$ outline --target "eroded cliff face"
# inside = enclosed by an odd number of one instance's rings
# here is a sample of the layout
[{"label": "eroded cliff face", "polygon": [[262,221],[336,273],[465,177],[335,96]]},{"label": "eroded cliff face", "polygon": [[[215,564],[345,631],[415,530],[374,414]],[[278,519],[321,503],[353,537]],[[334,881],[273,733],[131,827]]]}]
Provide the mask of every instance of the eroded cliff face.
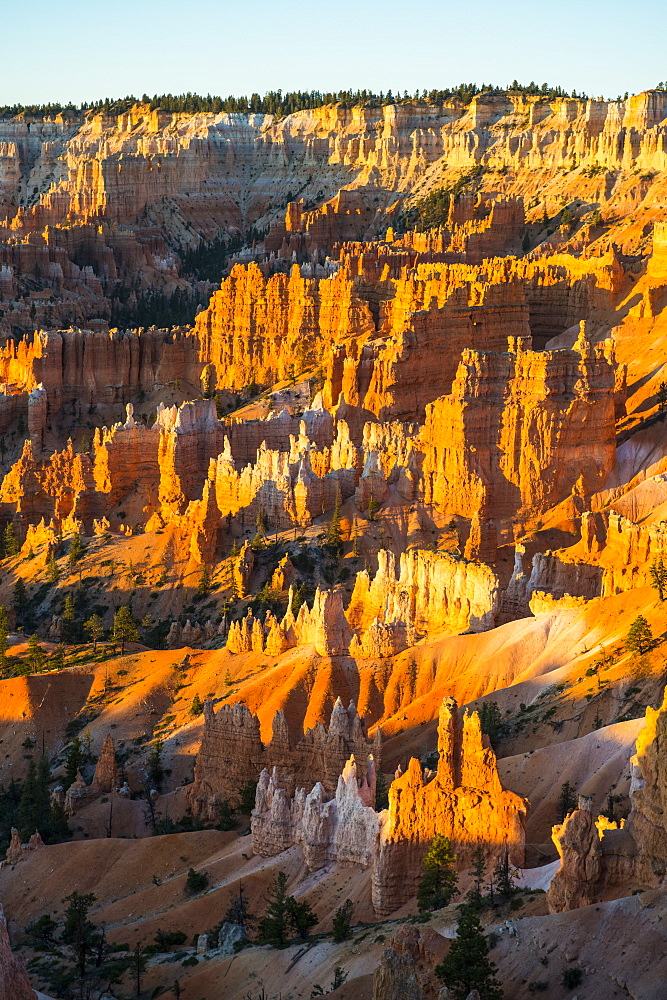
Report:
[{"label": "eroded cliff face", "polygon": [[558,912],[587,905],[600,899],[609,889],[625,895],[634,889],[655,888],[664,884],[667,873],[667,776],[665,750],[667,735],[667,691],[658,710],[647,707],[645,724],[637,738],[630,795],[631,809],[628,818],[620,827],[601,816],[594,820],[590,798],[580,797],[578,809],[568,815],[562,824],[553,828],[553,838],[561,859],[560,867],[554,876],[548,894],[549,912]]},{"label": "eroded cliff face", "polygon": [[35,1000],[36,995],[30,984],[28,976],[23,960],[12,953],[7,927],[6,920],[0,905],[0,1000]]},{"label": "eroded cliff face", "polygon": [[[233,114],[170,114],[139,104],[119,115],[88,114],[77,120],[17,118],[0,122],[0,234],[0,285],[13,310],[0,316],[0,328],[31,330],[35,321],[44,326],[86,325],[93,318],[107,324],[121,307],[130,318],[153,291],[170,302],[176,294],[193,305],[205,303],[212,285],[182,272],[178,249],[222,235],[245,235],[250,245],[250,228],[274,225],[266,240],[267,252],[283,259],[324,257],[346,242],[376,238],[395,220],[401,203],[467,176],[474,182],[461,201],[478,194],[497,203],[474,212],[453,211],[449,231],[405,240],[405,251],[436,254],[442,259],[475,263],[496,254],[519,250],[523,210],[516,196],[531,204],[527,221],[535,227],[544,211],[555,217],[564,201],[576,203],[577,217],[587,214],[582,206],[601,205],[610,224],[603,234],[587,223],[577,245],[598,241],[603,251],[613,244],[633,252],[645,246],[647,237],[640,214],[646,196],[662,182],[664,170],[665,93],[651,91],[620,102],[539,99],[512,94],[480,95],[468,106],[408,103],[380,108],[321,107],[273,121],[270,116]],[[294,203],[283,224],[277,217],[296,190],[307,209]],[[571,239],[566,228],[550,237],[554,249]]]},{"label": "eroded cliff face", "polygon": [[364,726],[352,702],[346,710],[338,698],[332,710],[328,730],[320,723],[297,738],[290,737],[284,713],[278,712],[273,719],[271,740],[265,745],[261,742],[259,720],[242,704],[225,705],[215,714],[211,702],[204,704],[204,731],[195,767],[194,782],[187,793],[195,815],[214,820],[218,801],[226,800],[237,804],[240,792],[248,782],[256,783],[263,769],[278,769],[287,776],[292,788],[315,778],[329,794],[333,791],[347,759],[354,753],[363,765],[370,752],[379,764],[381,757],[381,734],[378,729],[372,740],[367,737]]},{"label": "eroded cliff face", "polygon": [[451,395],[438,400],[428,407],[423,436],[425,456],[423,470],[425,500],[470,517],[506,518],[521,512],[525,517],[547,509],[567,497],[573,490],[586,495],[602,485],[614,462],[614,365],[601,348],[593,349],[583,328],[573,352],[536,352],[524,350],[520,343],[510,343],[509,353],[498,354],[464,351]]}]

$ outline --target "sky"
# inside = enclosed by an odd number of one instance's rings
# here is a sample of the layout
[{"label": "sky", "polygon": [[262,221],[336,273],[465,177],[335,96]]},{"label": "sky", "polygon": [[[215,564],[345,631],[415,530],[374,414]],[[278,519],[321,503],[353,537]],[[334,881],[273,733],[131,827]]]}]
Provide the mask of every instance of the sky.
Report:
[{"label": "sky", "polygon": [[448,88],[462,82],[489,83],[503,86],[516,78],[520,83],[543,82],[597,97],[640,92],[667,79],[667,1],[643,0],[632,4],[618,0],[506,0],[502,3],[491,0],[334,0],[322,3],[317,0],[131,0],[30,0],[0,0],[0,104],[90,101],[106,97],[188,91],[225,96],[267,91],[365,89],[377,92]]}]

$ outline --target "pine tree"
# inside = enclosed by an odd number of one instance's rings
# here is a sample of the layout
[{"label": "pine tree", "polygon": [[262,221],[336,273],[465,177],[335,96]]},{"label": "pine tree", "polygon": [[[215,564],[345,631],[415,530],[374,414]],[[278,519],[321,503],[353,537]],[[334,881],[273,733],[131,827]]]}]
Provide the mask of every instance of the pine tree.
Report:
[{"label": "pine tree", "polygon": [[68,750],[66,759],[64,788],[65,792],[75,780],[78,773],[83,763],[83,758],[80,738],[76,735],[71,742]]},{"label": "pine tree", "polygon": [[359,553],[359,537],[357,524],[356,517],[353,522],[352,543],[352,556],[356,558]]},{"label": "pine tree", "polygon": [[89,911],[96,899],[93,893],[79,894],[76,890],[64,899],[69,905],[65,913],[65,923],[62,935],[62,940],[71,946],[75,954],[79,977],[82,981],[86,974],[86,964],[88,956],[93,950],[99,941],[99,933],[93,924],[88,918]]},{"label": "pine tree", "polygon": [[7,664],[6,654],[9,647],[8,637],[9,629],[9,623],[7,611],[4,606],[0,606],[0,673],[4,674],[6,670]]},{"label": "pine tree", "polygon": [[68,568],[70,572],[72,571],[77,562],[79,562],[83,555],[85,550],[80,534],[78,532],[72,537],[68,557]]},{"label": "pine tree", "polygon": [[308,902],[305,900],[297,901],[294,896],[288,896],[287,915],[289,924],[302,940],[308,940],[309,932],[318,922],[318,918]]},{"label": "pine tree", "polygon": [[339,557],[343,547],[340,522],[341,499],[341,493],[339,484],[337,483],[334,509],[327,533],[326,546],[334,556]]},{"label": "pine tree", "polygon": [[20,577],[13,588],[13,594],[12,605],[18,621],[21,621],[27,601],[27,595],[25,583]]},{"label": "pine tree", "polygon": [[284,948],[288,942],[288,896],[286,891],[287,877],[286,872],[278,871],[266,894],[267,910],[259,925],[259,931],[261,939],[275,948]]},{"label": "pine tree", "polygon": [[562,823],[567,815],[577,806],[577,796],[574,788],[570,784],[568,780],[562,784],[557,807],[557,814],[559,822]]},{"label": "pine tree", "polygon": [[129,641],[139,642],[139,634],[131,612],[128,607],[120,607],[116,612],[114,616],[113,627],[113,637],[114,643],[120,643],[121,647],[121,655],[124,655],[125,643]]},{"label": "pine tree", "polygon": [[148,964],[148,952],[139,941],[135,946],[131,956],[131,968],[133,977],[135,981],[136,991],[136,997],[139,998],[141,994],[141,989],[142,979]]},{"label": "pine tree", "polygon": [[35,761],[31,759],[22,785],[17,817],[18,826],[22,840],[30,837],[37,827],[39,819],[39,807],[37,801],[38,794],[37,783],[37,772]]},{"label": "pine tree", "polygon": [[667,411],[667,383],[663,381],[660,384],[657,396],[659,408],[659,412],[661,419],[664,419],[665,412]]},{"label": "pine tree", "polygon": [[78,630],[78,625],[73,596],[69,593],[66,597],[62,616],[63,636],[66,642],[74,642],[77,636]]},{"label": "pine tree", "polygon": [[480,722],[483,733],[489,735],[489,740],[494,748],[502,732],[502,716],[499,708],[497,702],[494,701],[482,702],[479,711]]},{"label": "pine tree", "polygon": [[638,615],[629,628],[625,643],[626,648],[630,651],[638,653],[642,655],[649,651],[653,643],[653,634],[647,619],[642,615]]},{"label": "pine tree", "polygon": [[12,557],[18,554],[19,550],[19,545],[13,525],[10,521],[5,528],[3,539],[4,545],[4,551],[5,557]]},{"label": "pine tree", "polygon": [[205,596],[210,590],[210,575],[205,564],[203,564],[201,573],[197,588],[198,595]]},{"label": "pine tree", "polygon": [[56,560],[55,553],[51,552],[48,562],[46,575],[47,581],[53,584],[57,583],[60,577],[60,571]]},{"label": "pine tree", "polygon": [[531,241],[529,232],[526,230],[523,236],[521,246],[522,253],[526,254],[530,249],[530,245]]},{"label": "pine tree", "polygon": [[28,646],[27,661],[31,673],[39,673],[43,668],[45,660],[44,650],[39,645],[39,640],[37,634],[33,633],[29,639]]},{"label": "pine tree", "polygon": [[104,636],[105,630],[103,621],[99,615],[95,614],[84,623],[84,629],[93,643],[93,653],[96,653],[98,643],[101,641]]},{"label": "pine tree", "polygon": [[472,990],[478,990],[481,1000],[502,1000],[503,992],[499,983],[494,977],[497,968],[488,957],[489,948],[480,921],[470,907],[464,907],[457,925],[456,938],[452,941],[449,952],[441,964],[435,967],[436,974],[450,991],[455,1000],[464,1000]]},{"label": "pine tree", "polygon": [[455,865],[456,859],[448,839],[442,835],[436,834],[422,862],[422,875],[417,892],[417,903],[420,911],[429,911],[442,908],[448,904],[457,892],[458,877]]},{"label": "pine tree", "polygon": [[50,668],[54,670],[60,670],[64,669],[65,663],[64,648],[62,643],[58,643],[53,653],[49,662]]},{"label": "pine tree", "polygon": [[384,774],[381,770],[377,772],[376,779],[375,808],[378,812],[388,808],[388,788],[386,779]]},{"label": "pine tree", "polygon": [[159,790],[164,779],[164,767],[162,761],[162,751],[163,747],[161,739],[157,739],[152,748],[148,760],[148,773],[152,781],[155,788]]},{"label": "pine tree", "polygon": [[511,898],[517,891],[514,879],[515,873],[510,864],[509,855],[508,850],[505,850],[500,860],[494,868],[494,881],[499,895],[505,899]]},{"label": "pine tree", "polygon": [[480,844],[475,850],[473,857],[473,866],[469,874],[473,879],[474,884],[467,897],[469,904],[473,909],[477,909],[481,908],[483,900],[482,891],[487,870],[487,865],[483,849]]},{"label": "pine tree", "polygon": [[193,716],[197,716],[201,714],[203,709],[202,703],[199,695],[195,694],[192,702],[190,711]]},{"label": "pine tree", "polygon": [[659,598],[661,602],[665,600],[667,596],[667,567],[664,562],[662,556],[658,559],[653,561],[650,567],[651,586],[658,591]]},{"label": "pine tree", "polygon": [[244,893],[242,883],[239,883],[239,887],[238,894],[233,897],[227,910],[224,917],[224,921],[238,925],[246,930],[256,922],[256,918],[250,913],[247,898]]},{"label": "pine tree", "polygon": [[351,935],[351,926],[354,906],[350,899],[346,899],[345,903],[337,910],[333,920],[333,940],[338,943],[348,939]]}]

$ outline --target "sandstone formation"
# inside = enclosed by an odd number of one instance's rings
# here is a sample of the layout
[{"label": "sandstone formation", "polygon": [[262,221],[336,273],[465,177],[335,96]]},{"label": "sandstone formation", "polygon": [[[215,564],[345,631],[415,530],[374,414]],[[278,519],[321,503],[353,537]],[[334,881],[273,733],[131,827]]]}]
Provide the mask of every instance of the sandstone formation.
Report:
[{"label": "sandstone formation", "polygon": [[507,853],[514,865],[523,862],[525,800],[500,786],[494,754],[482,736],[478,714],[466,715],[460,724],[455,701],[446,698],[441,707],[438,734],[439,761],[436,773],[423,773],[420,763],[413,757],[404,775],[398,775],[389,788],[389,810],[374,812],[374,765],[360,785],[354,758],[346,762],[333,798],[318,781],[310,793],[299,787],[291,798],[277,771],[263,770],[257,789],[256,804],[252,815],[253,851],[263,855],[276,855],[296,843],[301,845],[306,865],[313,871],[332,861],[354,863],[372,870],[372,901],[377,913],[391,913],[414,895],[421,875],[421,861],[435,834],[448,836],[462,869],[470,864],[475,847],[481,845],[490,861]]},{"label": "sandstone formation", "polygon": [[575,487],[582,493],[591,493],[603,483],[614,458],[614,407],[611,395],[614,385],[614,365],[601,348],[593,349],[583,327],[573,352],[536,352],[525,350],[519,342],[510,343],[510,351],[504,355],[464,351],[451,395],[429,405],[424,430],[424,493],[426,501],[441,504],[445,509],[471,517],[499,518],[544,510],[566,498]]},{"label": "sandstone formation", "polygon": [[12,953],[7,927],[7,923],[0,905],[0,1000],[35,1000],[36,995],[30,984],[23,960]]},{"label": "sandstone formation", "polygon": [[338,698],[332,709],[328,730],[320,723],[296,739],[291,738],[283,712],[277,712],[273,718],[272,738],[266,745],[262,744],[258,719],[242,704],[223,705],[216,714],[210,701],[204,704],[204,731],[195,767],[194,782],[188,792],[189,800],[195,815],[213,819],[216,814],[216,804],[223,799],[236,803],[240,792],[247,782],[256,782],[264,769],[277,769],[286,777],[291,788],[315,778],[327,792],[333,791],[347,759],[354,753],[363,762],[370,752],[379,763],[381,752],[381,734],[378,729],[373,740],[368,739],[353,702],[346,709]]},{"label": "sandstone formation", "polygon": [[667,731],[667,692],[659,709],[647,708],[645,724],[637,739],[635,755],[632,759],[633,777],[630,791],[631,811],[622,829],[600,816],[596,822],[592,814],[590,798],[580,797],[578,809],[568,815],[563,823],[553,829],[553,838],[559,852],[561,864],[553,879],[547,896],[551,913],[576,908],[598,900],[609,887],[624,887],[626,892],[635,888],[653,888],[662,884],[667,874],[667,830],[665,800],[667,784],[663,746]]},{"label": "sandstone formation", "polygon": [[70,818],[81,808],[91,801],[118,790],[120,785],[114,742],[110,734],[106,734],[101,752],[95,768],[94,776],[91,783],[87,784],[79,770],[74,781],[65,792],[63,804],[66,815]]},{"label": "sandstone formation", "polygon": [[431,928],[405,925],[397,930],[391,940],[389,947],[385,949],[373,977],[373,1000],[426,1000],[439,995],[441,987],[433,971],[434,967],[442,956],[444,939]]}]

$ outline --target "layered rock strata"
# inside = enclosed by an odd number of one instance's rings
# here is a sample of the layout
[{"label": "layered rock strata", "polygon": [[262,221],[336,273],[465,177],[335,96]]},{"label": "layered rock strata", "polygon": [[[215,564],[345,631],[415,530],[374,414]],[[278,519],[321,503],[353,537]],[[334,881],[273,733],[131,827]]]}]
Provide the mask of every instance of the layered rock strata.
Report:
[{"label": "layered rock strata", "polygon": [[568,496],[575,489],[581,493],[592,493],[603,483],[613,464],[615,446],[614,391],[615,369],[611,348],[592,348],[583,326],[573,351],[532,352],[515,342],[506,355],[463,351],[452,393],[429,405],[422,437],[424,452],[424,501],[439,504],[443,509],[469,517],[500,518],[546,510]]},{"label": "layered rock strata", "polygon": [[328,794],[332,792],[348,757],[354,753],[363,763],[370,752],[378,762],[381,755],[381,734],[379,730],[371,741],[367,736],[353,702],[346,709],[338,698],[332,710],[328,730],[320,723],[296,740],[291,740],[284,714],[279,712],[274,715],[271,740],[266,744],[261,743],[259,720],[242,704],[223,706],[216,714],[210,701],[204,704],[204,731],[195,766],[194,781],[188,794],[194,814],[215,819],[217,803],[223,799],[237,803],[240,791],[247,782],[257,782],[263,769],[277,769],[286,776],[291,787],[316,778]]}]

